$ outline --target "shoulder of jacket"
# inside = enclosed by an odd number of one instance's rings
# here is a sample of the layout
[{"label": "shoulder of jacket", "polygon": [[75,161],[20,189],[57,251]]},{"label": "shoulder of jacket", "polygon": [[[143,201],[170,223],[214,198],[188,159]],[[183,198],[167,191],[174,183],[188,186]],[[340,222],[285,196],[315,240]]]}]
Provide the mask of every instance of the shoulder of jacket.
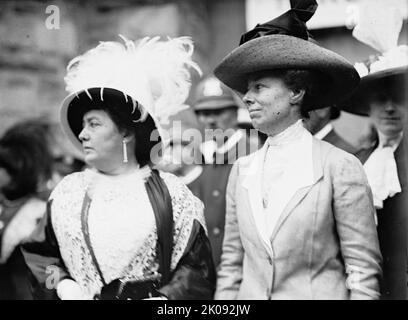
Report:
[{"label": "shoulder of jacket", "polygon": [[313,143],[318,146],[320,160],[321,160],[323,167],[328,167],[326,166],[335,167],[341,166],[347,163],[352,163],[354,162],[359,163],[359,161],[354,155],[347,152],[341,149],[326,141],[320,140],[313,137]]},{"label": "shoulder of jacket", "polygon": [[330,171],[334,174],[338,174],[340,172],[346,172],[350,173],[353,172],[355,173],[363,171],[362,164],[358,158],[354,155],[332,145],[331,148],[327,148],[327,155],[325,158],[325,166],[329,167]]}]

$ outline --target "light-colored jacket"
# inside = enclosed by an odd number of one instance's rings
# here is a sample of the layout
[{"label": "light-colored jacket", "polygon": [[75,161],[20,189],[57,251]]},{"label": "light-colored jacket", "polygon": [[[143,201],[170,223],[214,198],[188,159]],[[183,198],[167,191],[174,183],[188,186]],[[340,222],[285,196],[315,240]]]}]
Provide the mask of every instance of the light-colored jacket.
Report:
[{"label": "light-colored jacket", "polygon": [[381,257],[374,217],[374,210],[371,191],[361,164],[355,157],[323,141],[313,138],[314,184],[298,190],[283,211],[271,235],[271,248],[264,243],[256,226],[253,213],[262,210],[260,158],[265,154],[265,147],[250,155],[239,159],[234,165],[229,178],[226,197],[227,205],[225,233],[220,268],[217,281],[216,299],[375,299],[379,297],[379,282],[381,275]]}]

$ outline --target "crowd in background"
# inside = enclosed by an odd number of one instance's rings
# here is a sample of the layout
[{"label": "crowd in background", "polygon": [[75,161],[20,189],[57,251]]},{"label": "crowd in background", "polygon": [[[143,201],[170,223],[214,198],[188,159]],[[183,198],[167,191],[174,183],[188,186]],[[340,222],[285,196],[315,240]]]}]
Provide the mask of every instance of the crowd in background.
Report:
[{"label": "crowd in background", "polygon": [[[320,106],[302,113],[299,126],[307,129],[314,138],[324,141],[352,155],[349,164],[351,169],[338,174],[359,175],[362,167],[370,188],[361,198],[373,196],[373,203],[369,205],[375,208],[375,230],[378,234],[379,247],[382,257],[381,267],[380,294],[383,299],[407,299],[407,238],[408,233],[407,224],[408,200],[406,195],[408,155],[404,147],[408,117],[406,93],[406,66],[397,66],[381,74],[362,76],[363,81],[346,104]],[[232,247],[238,248],[248,231],[233,232],[231,209],[227,208],[228,190],[232,183],[228,178],[240,176],[235,161],[273,145],[270,131],[253,126],[254,116],[249,117],[246,108],[250,108],[252,101],[248,94],[242,98],[217,78],[211,74],[202,79],[193,94],[193,109],[198,122],[204,130],[215,132],[211,139],[197,141],[175,135],[165,142],[161,160],[152,167],[152,173],[156,170],[172,173],[204,204],[203,217],[205,221],[200,224],[192,224],[186,234],[191,236],[190,242],[179,245],[198,254],[205,255],[211,252],[211,258],[203,259],[206,265],[192,270],[184,270],[188,262],[194,264],[197,257],[183,255],[177,258],[170,259],[177,276],[177,281],[196,287],[190,283],[194,280],[209,290],[202,293],[193,291],[197,298],[213,298],[215,289],[210,284],[214,277],[211,263],[220,276],[215,296],[221,299],[236,298],[237,294],[231,294],[234,285],[228,283],[230,251]],[[90,163],[99,168],[100,164],[85,160],[83,155],[72,156],[61,152],[52,123],[37,118],[24,120],[7,129],[0,139],[0,299],[32,299],[30,272],[20,247],[35,231],[44,220],[50,195],[59,182],[72,173],[89,172]],[[350,145],[334,128],[332,122],[340,117],[342,112],[348,112],[369,117],[372,122],[372,130],[369,136],[362,136],[359,145]],[[68,124],[82,144],[88,140],[81,126],[87,126],[86,116],[101,110],[90,106],[80,117],[78,124]],[[168,284],[159,293],[166,298],[187,298],[177,285],[174,275],[166,280]],[[131,145],[135,148],[142,148],[147,155],[151,148],[146,146],[133,146],[134,141],[130,138],[119,145],[119,152]],[[118,128],[127,121],[108,113]],[[174,201],[171,179],[163,178]],[[32,246],[24,248],[26,258],[36,250]],[[187,195],[184,201],[194,207],[199,206]],[[178,186],[173,188],[184,195],[187,191]],[[126,155],[125,163],[138,160]],[[264,210],[268,207],[268,199],[263,198]],[[92,98],[103,94],[98,92],[91,92]],[[301,132],[301,128],[286,126],[292,130]],[[355,181],[355,188],[361,187],[361,180]],[[159,263],[158,270],[165,274],[163,266]],[[173,202],[173,215],[179,211]],[[367,71],[375,70],[372,65],[368,64]],[[252,295],[240,292],[242,298]],[[226,212],[230,212],[230,218],[226,217]],[[277,25],[283,22],[273,20]],[[207,251],[207,237],[210,247]],[[104,274],[97,267],[99,275]],[[226,239],[227,227],[230,231]],[[369,291],[367,295],[377,295]],[[288,246],[288,250],[297,251]],[[131,127],[132,123],[123,126]],[[355,166],[357,171],[351,170]]]}]

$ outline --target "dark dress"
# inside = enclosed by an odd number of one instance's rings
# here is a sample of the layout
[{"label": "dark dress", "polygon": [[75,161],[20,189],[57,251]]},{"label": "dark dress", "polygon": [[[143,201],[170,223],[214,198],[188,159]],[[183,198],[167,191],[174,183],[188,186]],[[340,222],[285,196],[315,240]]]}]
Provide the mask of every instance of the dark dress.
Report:
[{"label": "dark dress", "polygon": [[[380,246],[383,257],[383,278],[381,284],[381,289],[382,299],[391,300],[400,299],[407,299],[407,270],[408,226],[408,194],[407,171],[407,159],[405,153],[405,143],[403,138],[394,154],[397,166],[399,180],[401,185],[402,192],[397,194],[391,198],[387,198],[383,204],[383,209],[377,210],[378,222],[378,233]],[[378,141],[374,146],[368,149],[361,150],[357,155],[364,164],[378,145]]]},{"label": "dark dress", "polygon": [[[180,259],[174,269],[170,269],[170,258],[173,250],[172,245],[178,240],[173,237],[173,233],[177,226],[173,225],[172,204],[175,200],[171,198],[165,184],[157,171],[153,170],[151,175],[146,182],[146,188],[155,216],[158,237],[156,251],[153,257],[154,261],[148,261],[146,268],[153,266],[158,261],[161,278],[158,287],[158,291],[169,299],[212,299],[215,288],[215,272],[211,255],[211,248],[203,226],[198,221],[194,220],[186,246]],[[36,231],[28,241],[22,245],[23,253],[32,275],[31,279],[35,299],[57,299],[56,286],[51,284],[48,269],[51,265],[58,276],[57,283],[65,279],[73,279],[62,257],[58,241],[51,217],[52,200],[48,201],[47,212]],[[81,255],[92,256],[92,245],[81,239],[77,241],[86,243],[86,247],[81,247],[83,251],[77,254]],[[107,287],[111,286],[112,282],[105,284],[103,276],[100,272],[96,259],[92,257],[93,263],[100,275],[96,275],[103,283],[102,291]],[[81,217],[82,223],[87,220],[84,216],[87,195],[84,196]],[[192,199],[190,194],[184,194],[184,200]],[[82,236],[86,239],[87,233],[82,226]],[[93,277],[92,272],[88,271],[86,277]],[[133,288],[129,280],[129,288]],[[142,255],[149,255],[143,251]],[[150,270],[146,269],[146,273],[150,273]]]}]

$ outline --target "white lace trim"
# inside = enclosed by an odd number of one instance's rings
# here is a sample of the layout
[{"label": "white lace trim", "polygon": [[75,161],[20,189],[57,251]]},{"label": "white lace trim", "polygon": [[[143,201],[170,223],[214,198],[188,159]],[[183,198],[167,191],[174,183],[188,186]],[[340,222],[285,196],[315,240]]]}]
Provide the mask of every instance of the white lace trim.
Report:
[{"label": "white lace trim", "polygon": [[[51,196],[53,200],[52,209],[52,220],[53,226],[64,262],[72,278],[76,280],[86,295],[90,298],[101,291],[102,284],[85,243],[81,228],[81,215],[82,204],[85,192],[90,184],[90,176],[84,172],[68,175],[55,189]],[[194,220],[198,221],[205,227],[205,222],[203,212],[203,205],[177,177],[169,173],[160,173],[168,188],[172,199],[174,226],[174,243],[170,269],[174,270],[184,252],[190,236]],[[133,279],[143,279],[157,273],[158,267],[156,256],[157,233],[155,225],[151,231],[121,274],[122,278],[126,280]]]},{"label": "white lace trim", "polygon": [[88,220],[90,239],[98,262],[105,281],[108,283],[115,279],[120,278],[124,269],[128,266],[153,229],[155,225],[155,217],[145,186],[145,179],[150,173],[148,166],[147,169],[135,170],[125,175],[115,176],[108,176],[91,172],[95,177],[93,187],[93,192],[92,201],[89,210],[89,216]]},{"label": "white lace trim", "polygon": [[82,172],[69,175],[62,180],[54,190],[50,197],[53,201],[51,209],[51,215],[53,228],[59,245],[61,255],[70,275],[81,287],[85,295],[91,298],[100,291],[102,284],[97,271],[92,261],[89,251],[86,246],[84,238],[81,229],[81,213],[82,205],[85,193],[91,182],[90,177],[86,172]]}]

